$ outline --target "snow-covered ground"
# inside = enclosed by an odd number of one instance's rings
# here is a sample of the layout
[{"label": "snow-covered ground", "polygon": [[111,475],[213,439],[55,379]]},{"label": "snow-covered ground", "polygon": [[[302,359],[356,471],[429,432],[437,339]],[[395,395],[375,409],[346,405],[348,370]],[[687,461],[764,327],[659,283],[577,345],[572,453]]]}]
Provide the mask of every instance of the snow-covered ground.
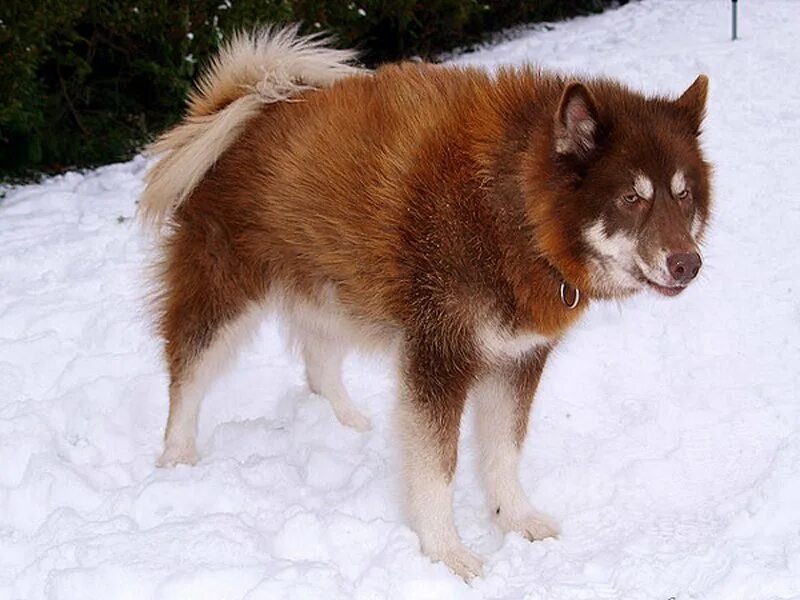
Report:
[{"label": "snow-covered ground", "polygon": [[466,544],[488,557],[484,576],[470,586],[423,556],[400,514],[390,434],[394,385],[386,362],[353,356],[345,376],[355,401],[374,416],[375,430],[363,435],[340,427],[326,403],[307,392],[299,362],[285,350],[274,322],[268,322],[235,369],[218,382],[203,407],[198,466],[156,470],[167,406],[165,374],[141,304],[146,244],[133,218],[145,164],[142,159],[10,190],[0,204],[0,598],[5,599],[391,599],[755,599],[800,598],[800,200],[800,7],[796,1],[740,2],[740,42],[729,42],[729,5],[726,0],[651,0],[537,31],[456,60],[485,65],[532,60],[551,67],[619,77],[639,89],[678,94],[700,71],[710,75],[712,85],[704,145],[716,167],[716,209],[701,281],[675,300],[645,295],[621,305],[597,305],[553,357],[540,388],[523,465],[523,480],[538,507],[556,516],[564,529],[560,539],[534,543],[492,531],[472,466],[473,448],[468,416],[457,480],[456,519]]}]

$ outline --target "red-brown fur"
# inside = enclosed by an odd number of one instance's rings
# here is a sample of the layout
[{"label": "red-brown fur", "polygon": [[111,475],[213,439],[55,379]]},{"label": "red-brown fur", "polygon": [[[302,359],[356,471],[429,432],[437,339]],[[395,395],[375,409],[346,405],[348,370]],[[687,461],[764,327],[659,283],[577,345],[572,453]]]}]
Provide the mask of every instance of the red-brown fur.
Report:
[{"label": "red-brown fur", "polygon": [[[653,171],[673,169],[663,156],[677,157],[697,182],[698,214],[708,218],[708,169],[695,142],[705,98],[682,98],[683,106],[663,99],[647,100],[608,80],[588,81],[580,89],[598,120],[597,147],[567,156],[555,152],[568,80],[530,68],[501,69],[495,76],[474,68],[401,64],[342,79],[328,88],[301,92],[293,101],[265,105],[169,219],[164,245],[159,312],[171,382],[171,418],[181,405],[180,385],[221,327],[233,322],[247,306],[266,305],[273,295],[290,305],[299,302],[322,306],[333,289],[337,314],[358,331],[356,338],[372,347],[392,338],[399,341],[403,403],[411,403],[416,425],[428,429],[420,438],[430,444],[445,480],[453,477],[461,412],[473,382],[488,372],[502,372],[516,391],[518,406],[513,438],[518,447],[524,441],[528,412],[549,348],[575,323],[593,297],[606,297],[609,292],[596,289],[589,273],[581,229],[600,213],[608,215],[609,232],[632,216],[612,216],[609,208],[599,206],[628,180],[621,166],[633,152]],[[492,360],[482,349],[478,328],[490,321],[509,333],[534,332],[548,339],[544,345],[507,360]],[[562,282],[581,291],[581,302],[571,311],[558,296]],[[604,144],[629,144],[622,150],[606,151]]]}]

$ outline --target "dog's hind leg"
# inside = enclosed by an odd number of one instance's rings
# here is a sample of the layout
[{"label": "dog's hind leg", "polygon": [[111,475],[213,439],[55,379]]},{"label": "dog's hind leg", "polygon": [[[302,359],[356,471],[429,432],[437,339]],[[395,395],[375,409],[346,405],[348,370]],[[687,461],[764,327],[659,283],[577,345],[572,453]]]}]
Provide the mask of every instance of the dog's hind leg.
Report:
[{"label": "dog's hind leg", "polygon": [[204,250],[213,245],[205,239],[205,245],[188,243],[179,232],[169,243],[162,278],[160,330],[165,342],[165,351],[170,379],[169,392],[169,414],[165,433],[163,453],[156,463],[160,466],[173,466],[180,463],[193,464],[197,461],[196,437],[201,400],[212,379],[231,361],[250,334],[256,330],[261,315],[256,304],[247,298],[245,284],[235,269],[235,263],[225,250],[217,248],[212,252],[198,251],[198,247]]},{"label": "dog's hind leg", "polygon": [[531,505],[519,481],[518,468],[521,450],[527,431],[530,408],[548,353],[548,349],[540,349],[511,364],[498,367],[479,382],[473,392],[476,402],[476,431],[480,452],[480,469],[486,489],[489,507],[497,523],[504,532],[515,531],[532,541],[558,535],[558,527],[552,518],[535,510]]},{"label": "dog's hind leg", "polygon": [[172,357],[170,361],[169,412],[164,441],[164,451],[156,463],[163,467],[179,464],[195,464],[198,459],[196,441],[199,412],[202,399],[214,377],[232,361],[243,344],[257,327],[256,310],[252,309],[234,317],[229,317],[219,320],[193,321],[189,317],[174,335],[168,339]]},{"label": "dog's hind leg", "polygon": [[323,334],[314,334],[308,328],[296,333],[302,348],[302,353],[305,364],[307,380],[310,390],[328,400],[339,422],[358,431],[367,431],[371,429],[370,419],[366,416],[354,405],[345,388],[342,379],[342,368],[347,349],[344,340],[337,340]]}]

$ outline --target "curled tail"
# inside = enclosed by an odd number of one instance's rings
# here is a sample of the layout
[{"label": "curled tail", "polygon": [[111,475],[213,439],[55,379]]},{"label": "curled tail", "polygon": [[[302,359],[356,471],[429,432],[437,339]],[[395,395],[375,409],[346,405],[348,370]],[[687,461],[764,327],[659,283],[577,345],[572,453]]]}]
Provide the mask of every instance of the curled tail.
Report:
[{"label": "curled tail", "polygon": [[148,153],[161,157],[145,177],[146,187],[141,198],[139,212],[144,221],[159,227],[189,195],[216,161],[240,135],[248,121],[258,113],[263,104],[284,101],[306,89],[327,87],[342,77],[363,72],[352,64],[356,57],[356,51],[332,49],[328,39],[316,35],[300,36],[296,25],[282,28],[268,27],[254,32],[238,33],[224,45],[203,74],[189,97],[187,114],[183,121],[159,137],[148,149]]}]

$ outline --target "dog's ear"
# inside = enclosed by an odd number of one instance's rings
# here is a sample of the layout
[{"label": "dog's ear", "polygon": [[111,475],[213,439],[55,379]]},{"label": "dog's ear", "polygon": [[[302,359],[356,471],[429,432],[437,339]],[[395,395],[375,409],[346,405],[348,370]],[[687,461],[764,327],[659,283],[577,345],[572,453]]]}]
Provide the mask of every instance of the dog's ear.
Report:
[{"label": "dog's ear", "polygon": [[708,86],[708,76],[701,74],[696,79],[682,95],[674,102],[688,118],[691,128],[695,135],[699,135],[702,122],[705,116],[706,103]]},{"label": "dog's ear", "polygon": [[555,149],[558,154],[571,156],[580,160],[587,158],[597,146],[599,128],[597,106],[593,96],[586,86],[578,82],[574,82],[567,85],[561,97],[555,120]]}]

